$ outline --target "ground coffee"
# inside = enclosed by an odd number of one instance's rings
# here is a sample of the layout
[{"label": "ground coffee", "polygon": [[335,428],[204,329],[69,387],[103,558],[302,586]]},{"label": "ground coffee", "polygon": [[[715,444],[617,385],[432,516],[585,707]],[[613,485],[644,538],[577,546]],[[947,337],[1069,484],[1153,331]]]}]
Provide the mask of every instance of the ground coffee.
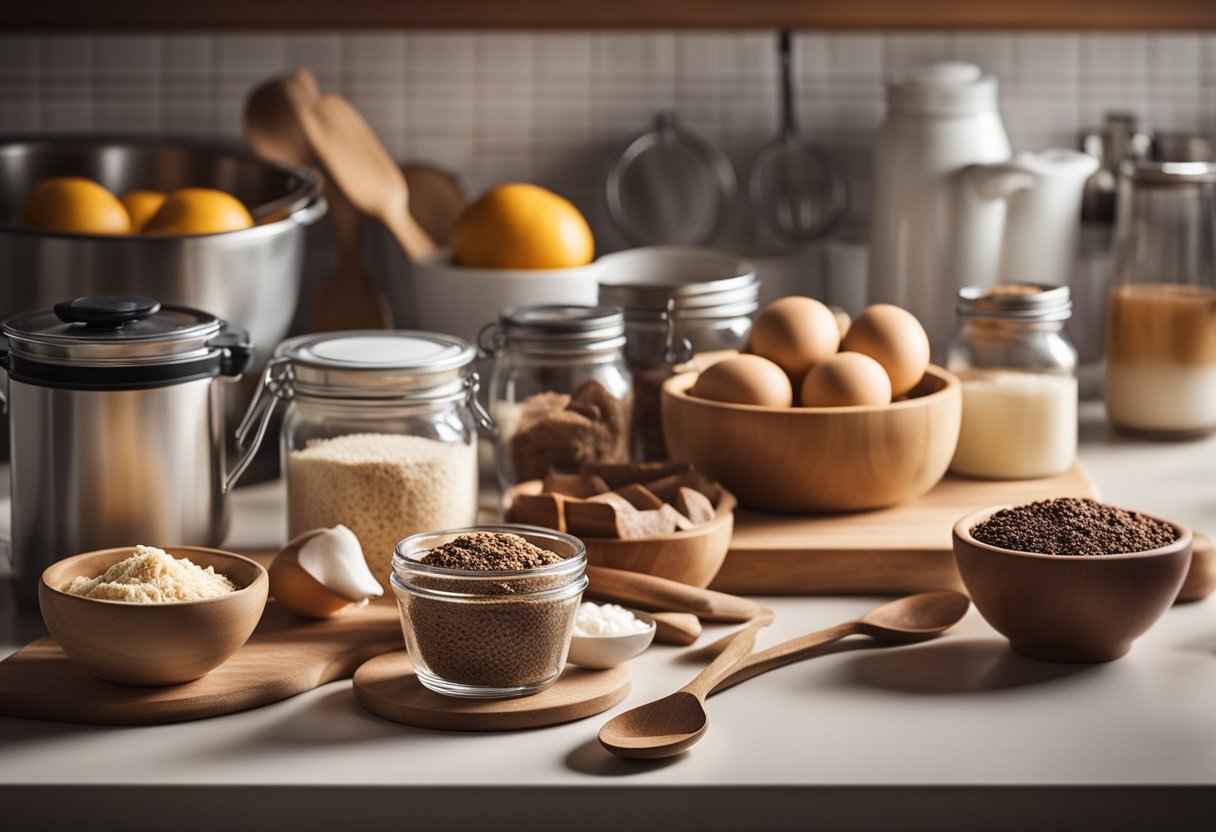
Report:
[{"label": "ground coffee", "polygon": [[970,530],[971,536],[980,542],[1015,551],[1057,555],[1103,555],[1147,551],[1169,545],[1177,539],[1177,531],[1173,526],[1143,514],[1103,504],[1091,499],[1059,498],[1029,504],[999,511]]}]

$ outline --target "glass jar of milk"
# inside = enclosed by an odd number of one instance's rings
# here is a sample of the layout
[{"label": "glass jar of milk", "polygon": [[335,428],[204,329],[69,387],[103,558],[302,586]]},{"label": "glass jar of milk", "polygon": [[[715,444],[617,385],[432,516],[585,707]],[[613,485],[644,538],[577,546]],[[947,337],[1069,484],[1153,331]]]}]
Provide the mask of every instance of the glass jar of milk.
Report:
[{"label": "glass jar of milk", "polygon": [[1144,434],[1178,438],[1216,431],[1216,174],[1216,164],[1201,162],[1174,163],[1128,162],[1121,168],[1115,239],[1115,273],[1107,310],[1105,397],[1109,419],[1120,428]]},{"label": "glass jar of milk", "polygon": [[1068,470],[1076,456],[1078,425],[1077,351],[1063,329],[1072,309],[1068,287],[1036,284],[1008,284],[991,287],[968,287],[959,291],[958,322],[948,350],[947,367],[962,381],[963,411],[958,445],[950,469],[965,476],[998,479],[1026,479],[1052,476]]}]

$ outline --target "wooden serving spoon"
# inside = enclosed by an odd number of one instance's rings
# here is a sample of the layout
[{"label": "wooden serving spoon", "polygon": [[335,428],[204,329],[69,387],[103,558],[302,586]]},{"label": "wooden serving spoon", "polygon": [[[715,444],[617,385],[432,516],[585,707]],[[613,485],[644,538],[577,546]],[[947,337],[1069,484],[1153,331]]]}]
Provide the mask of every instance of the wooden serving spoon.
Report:
[{"label": "wooden serving spoon", "polygon": [[449,243],[456,223],[465,208],[467,203],[463,190],[453,174],[432,165],[421,163],[411,163],[402,167],[409,193],[410,210],[417,222],[438,245],[445,246]]},{"label": "wooden serving spoon", "polygon": [[436,250],[435,243],[418,224],[409,211],[409,192],[404,175],[374,132],[350,102],[342,96],[332,93],[323,95],[301,113],[301,123],[311,146],[330,179],[358,210],[384,224],[411,260],[420,260]]},{"label": "wooden serving spoon", "polygon": [[771,624],[773,613],[765,608],[762,613],[737,632],[730,642],[700,674],[679,690],[668,696],[625,712],[608,721],[599,731],[599,740],[608,751],[626,758],[648,759],[672,756],[694,745],[708,728],[708,718],[704,705],[705,698],[751,651],[759,631]]},{"label": "wooden serving spoon", "polygon": [[[327,182],[326,195],[338,250],[338,269],[318,287],[310,303],[307,330],[313,332],[353,329],[378,329],[392,326],[392,316],[385,299],[363,269],[360,218],[354,207]],[[289,77],[274,79],[258,87],[247,99],[244,116],[247,141],[259,156],[285,165],[315,167],[319,164],[303,127],[303,115],[321,96],[313,72],[301,66]]]},{"label": "wooden serving spoon", "polygon": [[[700,676],[679,692],[620,714],[602,727],[598,738],[608,751],[623,757],[649,759],[673,756],[694,745],[708,728],[708,717],[705,711],[702,677],[711,676],[708,691],[716,692],[777,667],[796,662],[823,646],[855,634],[870,635],[881,645],[913,642],[936,637],[957,623],[967,611],[971,601],[964,594],[946,591],[917,594],[887,603],[850,622],[793,639],[749,657],[738,649],[740,639],[736,638]],[[729,654],[735,657],[735,663],[721,668],[722,657]]]},{"label": "wooden serving spoon", "polygon": [[656,630],[654,638],[657,643],[685,646],[693,644],[700,636],[703,630],[701,622],[694,614],[685,612],[652,612],[648,614],[655,620]]}]

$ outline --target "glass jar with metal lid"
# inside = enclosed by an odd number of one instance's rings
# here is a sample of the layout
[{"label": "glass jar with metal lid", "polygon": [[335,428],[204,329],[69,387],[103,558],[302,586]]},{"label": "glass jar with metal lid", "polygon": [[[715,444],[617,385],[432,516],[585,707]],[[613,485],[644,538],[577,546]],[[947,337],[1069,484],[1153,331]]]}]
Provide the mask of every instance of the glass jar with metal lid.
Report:
[{"label": "glass jar with metal lid", "polygon": [[744,349],[750,332],[752,319],[757,310],[760,285],[752,265],[737,257],[707,249],[680,247],[648,247],[602,256],[599,295],[600,302],[622,307],[625,318],[627,366],[633,374],[636,396],[633,453],[641,461],[667,458],[660,417],[660,385],[699,353]]},{"label": "glass jar with metal lid", "polygon": [[1106,312],[1105,397],[1108,415],[1115,426],[1140,433],[1170,437],[1207,434],[1216,429],[1216,164],[1200,162],[1177,163],[1126,162],[1121,169],[1115,236],[1115,273]]},{"label": "glass jar with metal lid", "polygon": [[959,440],[950,470],[968,476],[1002,479],[1038,478],[1063,473],[1074,463],[1077,444],[1077,352],[1064,330],[1071,311],[1069,287],[1037,284],[1009,284],[992,287],[967,287],[959,291],[958,323],[949,347],[946,366],[962,381],[963,411]]},{"label": "glass jar with metal lid", "polygon": [[631,378],[621,351],[625,344],[625,325],[621,309],[609,306],[522,306],[502,313],[497,322],[486,327],[479,338],[482,349],[494,357],[489,406],[498,430],[496,456],[500,483],[504,489],[514,483],[542,477],[551,471],[576,471],[583,462],[626,462],[629,458],[629,434],[633,402]]},{"label": "glass jar with metal lid", "polygon": [[287,402],[281,433],[281,457],[288,495],[288,533],[292,538],[314,529],[345,525],[357,535],[372,574],[387,586],[396,542],[415,533],[465,526],[475,522],[478,508],[476,425],[491,426],[476,400],[477,376],[468,369],[476,354],[471,344],[453,336],[413,331],[347,331],[300,336],[280,343],[263,376],[263,383],[238,431],[238,440],[254,449],[261,442],[276,402]]}]

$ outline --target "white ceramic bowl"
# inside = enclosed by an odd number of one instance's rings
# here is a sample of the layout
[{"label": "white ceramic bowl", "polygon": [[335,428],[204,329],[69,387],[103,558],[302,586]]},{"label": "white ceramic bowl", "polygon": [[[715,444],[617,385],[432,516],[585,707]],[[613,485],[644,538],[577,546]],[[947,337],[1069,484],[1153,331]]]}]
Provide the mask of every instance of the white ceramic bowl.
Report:
[{"label": "white ceramic bowl", "polygon": [[649,629],[644,632],[613,636],[580,636],[576,634],[572,637],[567,659],[569,662],[588,669],[605,669],[617,666],[639,655],[647,649],[654,639],[656,628],[655,619],[644,613],[633,610],[633,615],[649,625]]},{"label": "white ceramic bowl", "polygon": [[593,305],[597,303],[599,266],[597,261],[586,266],[566,269],[526,270],[470,268],[453,264],[449,250],[442,250],[412,266],[413,295],[418,329],[455,335],[476,344],[482,327],[497,320],[503,310],[514,306],[541,304]]}]

